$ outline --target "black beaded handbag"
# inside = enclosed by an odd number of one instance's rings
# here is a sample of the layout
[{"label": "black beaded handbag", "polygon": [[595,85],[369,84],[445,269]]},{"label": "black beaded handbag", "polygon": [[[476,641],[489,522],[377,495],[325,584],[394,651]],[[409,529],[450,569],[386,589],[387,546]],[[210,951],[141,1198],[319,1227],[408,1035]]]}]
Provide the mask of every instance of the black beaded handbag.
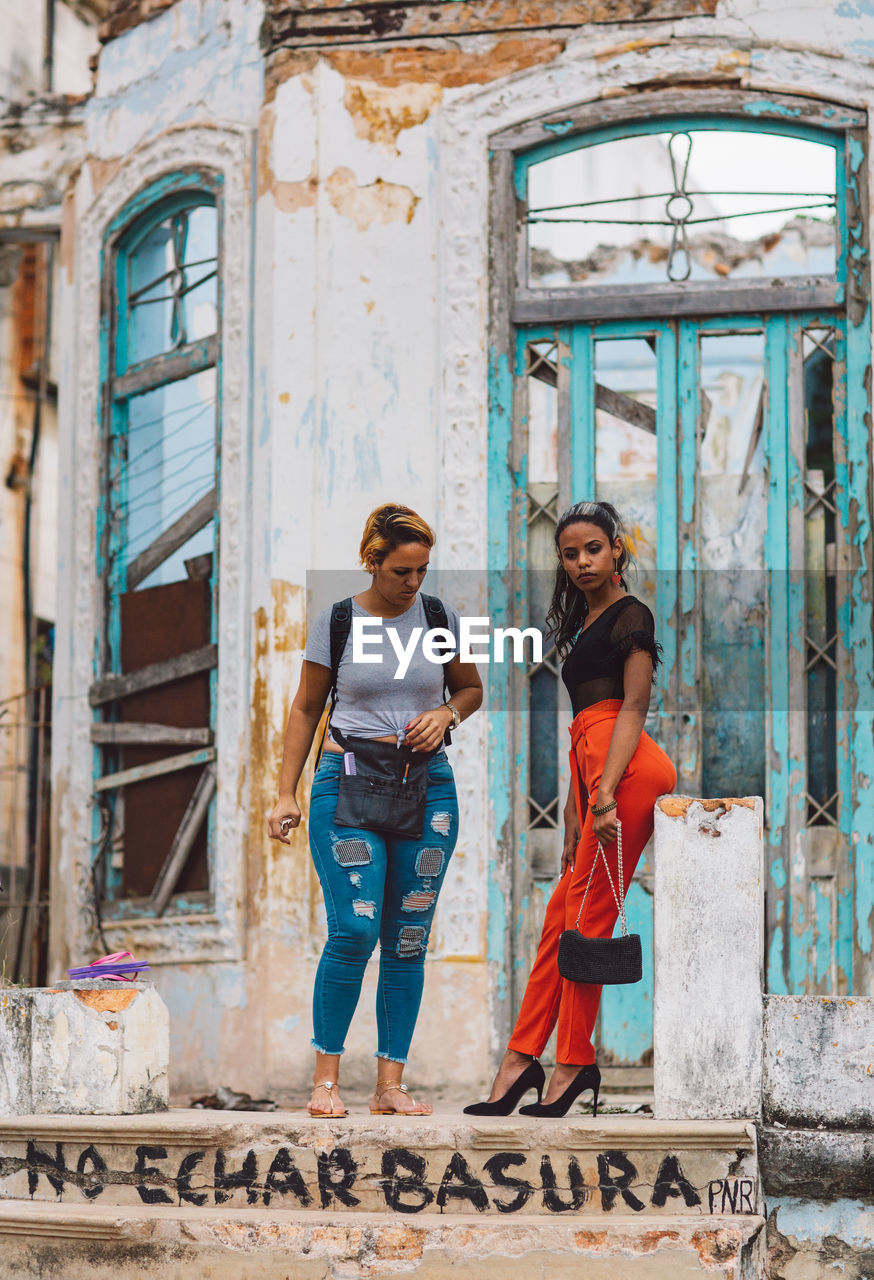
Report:
[{"label": "black beaded handbag", "polygon": [[[558,968],[561,976],[569,981],[599,985],[619,985],[636,983],[642,979],[642,954],[640,934],[629,934],[625,912],[625,896],[623,878],[622,824],[617,820],[618,870],[619,890],[617,894],[603,848],[600,842],[589,876],[575,927],[561,932],[558,951]],[[622,934],[617,938],[588,938],[579,932],[579,925],[599,858],[603,861],[620,917]]]}]

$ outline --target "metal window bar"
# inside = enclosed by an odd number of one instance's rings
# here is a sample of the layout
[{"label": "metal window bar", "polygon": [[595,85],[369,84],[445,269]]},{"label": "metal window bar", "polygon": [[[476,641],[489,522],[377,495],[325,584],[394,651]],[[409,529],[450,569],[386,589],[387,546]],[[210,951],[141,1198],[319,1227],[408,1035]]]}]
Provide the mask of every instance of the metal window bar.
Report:
[{"label": "metal window bar", "polygon": [[[137,307],[159,302],[172,302],[171,336],[173,346],[178,349],[187,343],[183,301],[187,294],[216,276],[218,272],[218,257],[185,262],[185,251],[188,233],[188,209],[173,215],[171,223],[171,234],[169,243],[173,261],[173,266],[128,295],[128,305],[131,312]],[[215,263],[215,269],[194,281],[189,280],[188,273],[197,267]],[[165,282],[169,282],[171,290],[169,294],[151,298],[143,296]]]},{"label": "metal window bar", "polygon": [[[837,211],[837,196],[827,192],[701,191],[689,190],[688,177],[696,135],[685,130],[670,133],[667,147],[674,189],[669,192],[642,193],[632,196],[576,202],[553,206],[544,206],[526,210],[525,221],[527,225],[567,224],[672,228],[672,234],[666,264],[667,279],[672,282],[689,281],[692,271],[692,256],[688,231],[690,227],[717,226],[733,220],[776,214],[806,215],[818,210],[829,210],[833,218]],[[586,216],[569,212],[654,199],[665,200],[663,217]],[[754,199],[761,205],[771,199],[791,199],[795,203],[774,207],[759,207],[694,216],[696,202],[720,195]]]},{"label": "metal window bar", "polygon": [[711,224],[743,218],[760,216],[764,213],[798,213],[826,207],[831,209],[835,208],[834,200],[820,204],[806,204],[782,207],[764,210],[752,210],[718,214],[693,218],[689,217],[681,219],[663,218],[590,218],[580,217],[546,218],[531,214],[527,215],[526,220],[529,224],[549,224],[621,225],[634,226],[658,226],[673,227],[682,223],[687,226]]},{"label": "metal window bar", "polygon": [[531,829],[544,826],[558,827],[558,820],[556,816],[558,808],[558,796],[552,799],[544,809],[533,797],[528,795],[527,799],[530,806],[537,811],[529,825]]},{"label": "metal window bar", "polygon": [[545,668],[558,678],[560,671],[556,649],[553,648],[545,653],[540,663],[531,663],[526,671],[526,678],[529,679]]},{"label": "metal window bar", "polygon": [[[596,200],[572,202],[556,205],[530,208],[529,213],[535,214],[624,203],[637,203],[646,199],[670,199],[676,192],[666,191],[619,197],[604,198]],[[734,190],[723,190],[696,191],[694,194],[702,196],[753,196],[784,198],[800,198],[805,197],[834,203],[834,196],[827,192],[782,191],[758,192]]]},{"label": "metal window bar", "polygon": [[[180,270],[190,271],[199,266],[216,264],[216,268],[205,276],[188,286],[189,289],[203,283],[217,273],[217,258],[213,257],[198,260],[177,265],[138,289],[130,293],[128,301],[131,306],[137,305],[144,295],[165,281],[176,276]],[[148,299],[144,301],[167,301],[170,297],[163,297],[159,299]]]},{"label": "metal window bar", "polygon": [[553,525],[557,525],[558,519],[557,505],[559,496],[557,489],[544,501],[536,497],[529,489],[527,495],[529,502],[529,508],[527,518],[527,523],[529,527],[542,517],[550,521]]},{"label": "metal window bar", "polygon": [[528,214],[526,220],[530,223],[580,223],[592,227],[676,227],[681,223],[687,227],[702,227],[709,223],[726,223],[737,218],[759,218],[762,214],[802,214],[812,209],[834,209],[834,200],[830,200],[825,205],[785,205],[778,209],[746,209],[736,214],[711,214],[704,218],[539,218],[534,214]]},{"label": "metal window bar", "polygon": [[526,370],[526,376],[536,377],[553,387],[557,386],[557,346],[555,342],[548,342],[544,343],[528,343],[528,364]]},{"label": "metal window bar", "polygon": [[197,288],[217,276],[217,269],[185,285],[171,294],[148,298],[138,298],[136,302],[131,303],[131,307],[149,305],[157,303],[180,300]]},{"label": "metal window bar", "polygon": [[837,487],[837,482],[835,478],[821,492],[814,490],[806,480],[804,486],[806,492],[812,496],[812,501],[805,506],[805,518],[813,513],[817,506],[821,506],[832,515],[837,515],[837,507],[835,502],[829,500],[831,494],[835,492]]},{"label": "metal window bar", "polygon": [[838,826],[838,819],[834,810],[840,795],[837,791],[822,803],[818,802],[809,792],[805,792],[806,799],[810,807],[814,812],[808,814],[807,827],[818,825],[817,818],[822,817],[824,825]]}]

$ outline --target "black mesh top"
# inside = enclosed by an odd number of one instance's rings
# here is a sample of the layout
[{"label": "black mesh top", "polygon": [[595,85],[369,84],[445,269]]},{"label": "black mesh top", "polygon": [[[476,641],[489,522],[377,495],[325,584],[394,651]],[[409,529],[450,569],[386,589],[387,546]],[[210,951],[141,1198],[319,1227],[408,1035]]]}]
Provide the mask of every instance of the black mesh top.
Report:
[{"label": "black mesh top", "polygon": [[580,632],[562,667],[562,677],[570,693],[574,715],[597,702],[608,699],[622,699],[624,695],[623,671],[626,657],[633,651],[646,651],[652,659],[654,672],[660,658],[660,647],[656,642],[653,616],[647,606],[633,596],[625,596],[608,607]]}]

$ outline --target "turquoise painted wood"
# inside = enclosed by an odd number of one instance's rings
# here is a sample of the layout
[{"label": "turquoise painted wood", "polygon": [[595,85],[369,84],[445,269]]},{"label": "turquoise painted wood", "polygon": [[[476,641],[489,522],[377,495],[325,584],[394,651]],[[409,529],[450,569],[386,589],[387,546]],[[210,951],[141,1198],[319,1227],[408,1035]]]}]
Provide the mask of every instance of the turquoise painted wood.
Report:
[{"label": "turquoise painted wood", "polygon": [[[679,762],[691,789],[700,778],[700,707],[695,705],[697,672],[701,659],[696,530],[701,499],[698,493],[700,388],[699,343],[706,334],[763,333],[767,393],[763,436],[768,465],[765,565],[768,587],[767,652],[770,656],[767,687],[768,809],[767,839],[771,880],[784,903],[769,940],[769,983],[777,991],[804,991],[834,966],[852,982],[852,904],[859,888],[839,894],[837,930],[819,881],[792,866],[787,843],[789,829],[801,830],[805,822],[804,776],[807,763],[790,749],[789,714],[797,698],[786,654],[802,654],[804,627],[804,579],[792,561],[787,529],[792,511],[804,507],[803,466],[791,439],[790,354],[799,346],[802,330],[817,323],[835,325],[835,316],[747,316],[660,326],[578,326],[571,335],[571,379],[572,467],[575,498],[595,492],[593,342],[598,338],[655,337],[659,374],[659,560],[657,611],[666,660],[659,696],[659,719],[664,745],[682,753]],[[644,1058],[651,1041],[651,987],[648,982],[634,990],[605,990],[598,1044],[605,1058],[628,1062]],[[651,901],[637,885],[629,896],[629,913],[647,948],[651,943]],[[860,592],[852,595],[857,625],[871,634],[872,620]],[[867,749],[866,738],[844,753],[841,778],[850,779],[856,757]],[[849,457],[852,451],[846,412],[838,411],[835,427]],[[804,894],[792,893],[791,878],[804,880]],[[842,488],[849,484],[846,465],[841,475]],[[840,366],[844,345],[842,337],[837,354]],[[855,678],[867,679],[864,667]]]},{"label": "turquoise painted wood", "polygon": [[840,145],[841,134],[826,132],[815,127],[794,125],[788,120],[770,119],[761,115],[752,117],[700,115],[657,117],[647,120],[627,122],[553,140],[517,156],[515,167],[516,194],[521,201],[527,199],[528,171],[533,165],[582,148],[633,136],[677,132],[699,129],[754,132],[793,137],[836,147]]},{"label": "turquoise painted wood", "polygon": [[[663,550],[669,567],[674,564],[676,541],[676,475],[674,442],[676,426],[676,335],[671,324],[615,322],[610,324],[575,326],[571,340],[572,361],[570,406],[573,501],[597,497],[595,385],[596,341],[643,339],[654,343],[657,384],[657,542],[659,550],[655,611],[660,628],[673,602],[674,573],[664,573]],[[647,1060],[652,1047],[653,945],[653,904],[651,894],[641,886],[640,878],[653,870],[648,857],[641,865],[639,875],[627,893],[628,929],[639,934],[645,959],[643,981],[631,987],[604,987],[595,1044],[602,1062],[633,1063]],[[664,725],[663,681],[656,692],[656,725]]]},{"label": "turquoise painted wood", "polygon": [[[489,770],[495,840],[491,847],[488,874],[486,954],[494,1000],[493,1018],[506,1040],[512,1022],[511,941],[515,841],[521,844],[521,858],[525,858],[524,833],[513,830],[512,803],[520,775],[527,776],[527,761],[520,750],[512,751],[515,740],[509,674],[505,665],[491,665],[486,669],[489,706]],[[521,498],[519,477],[513,466],[513,432],[514,378],[524,375],[524,348],[520,345],[515,370],[504,352],[490,352],[488,376],[489,429],[488,454],[488,590],[490,615],[497,626],[507,622],[514,613],[512,569],[519,551],[513,538],[514,513],[518,514]]]},{"label": "turquoise painted wood", "polygon": [[570,387],[571,421],[571,501],[578,501],[593,493],[595,472],[595,354],[592,325],[578,325],[573,328],[571,343],[572,361]]},{"label": "turquoise painted wood", "polygon": [[[763,679],[768,921],[766,968],[770,991],[867,991],[874,976],[874,809],[869,799],[874,782],[874,625],[869,443],[871,323],[868,282],[864,139],[850,118],[832,121],[848,132],[798,127],[788,113],[755,101],[743,115],[643,120],[570,136],[557,127],[545,144],[516,156],[515,195],[526,200],[529,168],[555,156],[622,137],[693,129],[756,130],[827,144],[835,154],[838,308],[831,313],[742,315],[656,324],[583,324],[571,327],[568,341],[571,430],[569,466],[573,499],[592,496],[595,476],[595,351],[598,340],[648,335],[655,340],[657,367],[658,571],[656,613],[666,664],[656,697],[658,735],[677,761],[683,790],[699,789],[707,744],[700,690],[703,635],[702,521],[707,517],[701,462],[701,340],[709,335],[761,334],[766,390],[760,435],[767,469],[763,501],[765,606],[762,626],[750,630],[749,662],[765,668]],[[831,829],[811,816],[804,693],[808,652],[804,546],[810,480],[804,442],[803,331],[818,325],[834,333],[834,430],[836,548],[845,572],[837,609],[839,664],[837,683],[837,836],[830,854]],[[640,1061],[649,1045],[649,991],[605,991],[600,1037],[602,1049],[620,1061]],[[490,523],[500,519],[500,510],[523,510],[526,478],[523,462],[507,494],[490,470]],[[647,896],[635,887],[629,907],[645,937],[650,926]],[[542,325],[520,332],[520,353],[526,340],[557,335],[559,330]],[[512,412],[513,391],[508,385],[494,403],[501,415]],[[543,883],[536,894],[516,894],[523,909],[543,898]],[[526,785],[525,750],[516,759],[518,784]],[[500,437],[510,456],[506,419],[502,416]],[[494,904],[506,930],[506,906]],[[524,379],[524,361],[519,357],[515,377]],[[529,874],[527,862],[516,868],[523,878]],[[524,537],[516,548],[524,565]]]},{"label": "turquoise painted wood", "polygon": [[[128,279],[130,258],[153,229],[165,219],[184,210],[206,205],[218,208],[218,261],[221,265],[221,212],[222,176],[207,168],[168,174],[142,190],[119,210],[109,225],[101,251],[101,275],[112,280],[111,304],[100,313],[100,381],[99,414],[105,443],[101,475],[101,499],[97,508],[95,562],[104,590],[101,632],[95,637],[94,676],[120,671],[121,634],[120,598],[126,589],[126,532],[123,519],[111,518],[111,511],[126,512],[130,500],[126,445],[130,398],[118,393],[114,381],[134,366],[130,352]],[[103,814],[94,807],[94,858],[102,858],[106,898],[111,901],[119,894],[121,877],[105,854],[100,829],[122,800],[116,791],[103,795]],[[221,358],[216,367],[217,400],[215,409],[216,489],[220,493]],[[218,632],[218,554],[214,554],[210,585],[212,597],[211,640],[216,643]],[[92,768],[95,781],[112,766],[113,755],[96,747],[92,750]],[[207,814],[209,859],[213,859],[215,802]],[[211,728],[215,725],[217,671],[210,672]],[[213,522],[213,546],[218,549],[219,502]],[[192,372],[204,368],[202,355],[192,351]],[[191,910],[208,909],[208,903],[195,901],[188,905]],[[218,334],[221,330],[221,290],[218,294]],[[138,909],[125,905],[125,914],[142,914]]]}]

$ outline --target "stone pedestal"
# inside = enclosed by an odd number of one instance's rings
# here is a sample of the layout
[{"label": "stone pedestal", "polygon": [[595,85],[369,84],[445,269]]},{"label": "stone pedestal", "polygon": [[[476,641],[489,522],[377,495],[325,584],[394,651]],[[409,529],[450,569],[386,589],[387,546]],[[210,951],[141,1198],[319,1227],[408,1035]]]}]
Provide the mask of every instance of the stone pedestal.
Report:
[{"label": "stone pedestal", "polygon": [[125,1115],[166,1110],[169,1103],[169,1020],[166,1005],[151,984],[100,981],[64,982],[48,989],[0,989],[0,1115],[57,1114]]},{"label": "stone pedestal", "polygon": [[761,1110],[763,1010],[763,802],[757,797],[700,800],[670,795],[659,800],[655,812],[654,951],[654,1077],[655,1113],[658,1118],[711,1119],[758,1116]]}]

